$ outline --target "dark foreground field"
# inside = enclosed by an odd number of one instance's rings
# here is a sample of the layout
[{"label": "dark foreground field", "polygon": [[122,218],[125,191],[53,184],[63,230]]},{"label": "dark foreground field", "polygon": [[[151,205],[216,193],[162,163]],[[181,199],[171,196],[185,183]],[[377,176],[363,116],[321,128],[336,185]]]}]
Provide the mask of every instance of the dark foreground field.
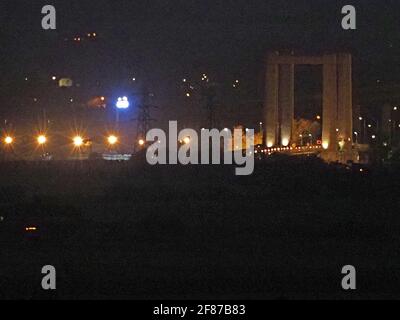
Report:
[{"label": "dark foreground field", "polygon": [[[400,205],[400,171],[379,169],[366,173],[330,167],[314,159],[293,159],[273,159],[256,165],[255,173],[248,177],[236,177],[232,167],[184,167],[178,166],[152,167],[130,163],[71,162],[67,163],[3,163],[0,167],[0,235],[0,298],[47,299],[101,299],[105,298],[140,299],[157,298],[161,299],[190,298],[226,299],[243,298],[263,299],[338,298],[400,298]],[[47,293],[41,289],[41,267],[50,264],[57,268],[57,291]],[[349,264],[357,267],[357,291],[345,293],[341,288],[341,268]],[[30,225],[38,226],[39,232],[30,236],[23,229]]]}]

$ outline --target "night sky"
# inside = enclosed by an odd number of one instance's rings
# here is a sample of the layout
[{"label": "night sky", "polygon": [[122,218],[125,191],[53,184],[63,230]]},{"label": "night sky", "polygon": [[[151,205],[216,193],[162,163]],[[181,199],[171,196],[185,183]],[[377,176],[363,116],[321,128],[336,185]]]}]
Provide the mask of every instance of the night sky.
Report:
[{"label": "night sky", "polygon": [[[178,98],[183,77],[198,83],[203,72],[222,87],[230,87],[235,79],[241,79],[241,101],[263,101],[263,88],[264,56],[268,50],[293,48],[302,52],[318,53],[324,51],[351,51],[354,55],[354,82],[356,89],[371,86],[389,84],[400,82],[400,1],[312,1],[308,0],[252,1],[166,1],[108,1],[104,0],[86,1],[51,1],[57,10],[57,31],[45,31],[41,29],[41,9],[48,1],[2,0],[0,6],[1,31],[0,66],[0,111],[4,117],[31,106],[26,101],[36,95],[43,97],[52,93],[46,87],[52,84],[48,79],[53,75],[69,77],[81,85],[81,94],[88,96],[102,94],[113,97],[126,90],[139,91],[145,87],[158,97],[157,103],[166,109],[180,103]],[[354,4],[357,10],[357,31],[344,31],[341,27],[341,7],[346,4]],[[98,39],[77,44],[71,40],[77,35],[83,35],[89,32],[96,32]],[[312,75],[304,78],[304,89],[312,91],[317,82]],[[132,89],[129,80],[137,77],[140,88]],[[29,77],[30,87],[24,88],[24,77]],[[235,100],[235,92],[227,100]]]}]

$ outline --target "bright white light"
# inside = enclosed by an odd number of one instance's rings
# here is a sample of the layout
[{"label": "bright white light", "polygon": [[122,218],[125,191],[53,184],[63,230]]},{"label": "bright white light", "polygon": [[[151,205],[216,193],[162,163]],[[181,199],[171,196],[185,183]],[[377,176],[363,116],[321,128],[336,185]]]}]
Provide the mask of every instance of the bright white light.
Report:
[{"label": "bright white light", "polygon": [[77,136],[73,138],[73,142],[75,147],[80,147],[82,146],[84,142],[82,137],[78,136]]},{"label": "bright white light", "polygon": [[282,140],[282,144],[285,148],[286,147],[289,145],[289,139],[285,138],[283,139]]},{"label": "bright white light", "polygon": [[116,104],[116,107],[119,109],[128,109],[130,105],[130,104],[127,97],[123,97],[121,98],[122,97],[118,98],[118,100]]},{"label": "bright white light", "polygon": [[4,140],[5,144],[9,145],[13,143],[13,138],[9,136],[7,136]]},{"label": "bright white light", "polygon": [[267,145],[268,148],[272,148],[273,144],[272,142],[268,142]]},{"label": "bright white light", "polygon": [[46,136],[42,135],[40,135],[37,139],[38,144],[41,145],[45,144],[47,141],[47,140]]},{"label": "bright white light", "polygon": [[142,139],[139,140],[139,145],[142,146],[145,144],[145,141]]},{"label": "bright white light", "polygon": [[190,137],[185,137],[183,140],[183,141],[185,144],[189,144],[191,141]]},{"label": "bright white light", "polygon": [[376,139],[376,135],[372,135],[372,137],[371,135],[372,139]]},{"label": "bright white light", "polygon": [[118,142],[118,138],[116,136],[112,135],[108,137],[108,142],[110,145],[114,145]]},{"label": "bright white light", "polygon": [[322,146],[323,148],[323,149],[327,150],[329,147],[329,143],[327,142],[323,142]]}]

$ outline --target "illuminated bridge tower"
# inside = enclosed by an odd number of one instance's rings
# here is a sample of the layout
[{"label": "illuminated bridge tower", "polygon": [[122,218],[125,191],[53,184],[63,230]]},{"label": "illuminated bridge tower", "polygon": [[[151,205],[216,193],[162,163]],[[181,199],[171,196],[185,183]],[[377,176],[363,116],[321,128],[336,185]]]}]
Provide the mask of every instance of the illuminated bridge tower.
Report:
[{"label": "illuminated bridge tower", "polygon": [[327,161],[337,161],[344,162],[355,159],[352,147],[353,134],[352,125],[352,60],[351,55],[346,53],[334,54],[326,54],[322,56],[307,56],[281,55],[277,52],[268,54],[267,59],[265,112],[266,120],[266,141],[267,147],[280,146],[287,146],[291,144],[294,115],[294,69],[296,65],[323,65],[323,99],[322,138],[323,148],[322,157]]}]

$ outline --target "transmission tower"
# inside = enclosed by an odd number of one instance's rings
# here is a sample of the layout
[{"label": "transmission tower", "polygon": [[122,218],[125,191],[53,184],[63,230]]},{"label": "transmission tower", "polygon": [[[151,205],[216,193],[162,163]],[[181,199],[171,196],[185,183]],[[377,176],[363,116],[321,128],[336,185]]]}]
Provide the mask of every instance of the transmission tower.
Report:
[{"label": "transmission tower", "polygon": [[151,128],[151,123],[158,120],[151,117],[151,109],[158,109],[158,107],[149,103],[149,99],[153,96],[151,93],[146,90],[142,94],[142,101],[138,108],[138,113],[137,118],[132,119],[132,121],[136,121],[137,123],[136,137],[135,150],[139,147],[139,148],[144,147],[146,135]]}]

